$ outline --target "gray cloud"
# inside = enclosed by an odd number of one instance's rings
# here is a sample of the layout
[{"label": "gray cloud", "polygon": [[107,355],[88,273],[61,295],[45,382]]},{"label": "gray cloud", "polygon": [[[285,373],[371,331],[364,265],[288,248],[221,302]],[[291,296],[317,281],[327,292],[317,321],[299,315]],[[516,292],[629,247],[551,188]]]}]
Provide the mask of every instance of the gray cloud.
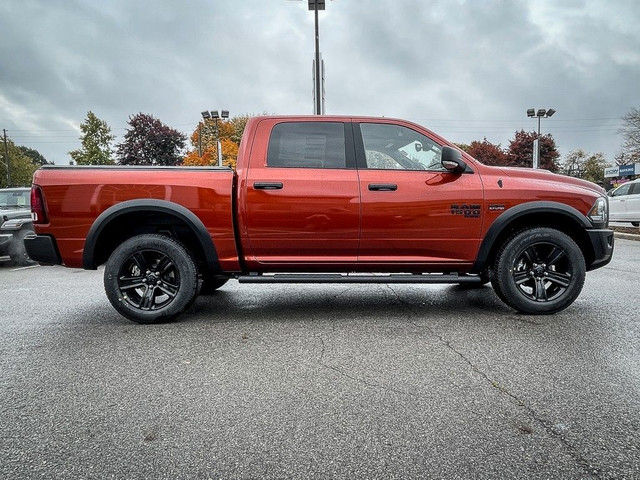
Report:
[{"label": "gray cloud", "polygon": [[[635,1],[574,0],[565,2],[490,0],[425,1],[415,0],[335,0],[320,15],[320,39],[327,70],[326,87],[327,113],[384,115],[413,119],[457,143],[485,138],[506,145],[517,129],[537,129],[537,123],[524,115],[527,108],[555,108],[559,113],[541,123],[543,132],[552,132],[563,155],[576,148],[604,152],[610,160],[623,142],[616,133],[621,117],[633,106],[639,106],[640,56],[640,8]],[[311,62],[313,55],[313,16],[304,2],[249,0],[165,1],[7,0],[0,5],[0,128],[6,128],[17,143],[32,146],[57,163],[69,162],[66,153],[79,145],[77,128],[89,109],[108,122],[118,136],[123,135],[129,115],[148,112],[189,135],[195,126],[203,109],[228,108],[233,114],[270,112],[302,114],[312,112]]]}]

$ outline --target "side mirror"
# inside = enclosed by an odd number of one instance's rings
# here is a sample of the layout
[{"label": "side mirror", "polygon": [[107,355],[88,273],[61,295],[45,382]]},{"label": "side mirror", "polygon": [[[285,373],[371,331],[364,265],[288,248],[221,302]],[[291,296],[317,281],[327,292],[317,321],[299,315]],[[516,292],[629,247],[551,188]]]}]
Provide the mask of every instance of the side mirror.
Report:
[{"label": "side mirror", "polygon": [[447,146],[442,147],[441,159],[441,163],[444,168],[448,171],[454,173],[462,173],[467,169],[467,165],[462,159],[462,155],[457,149]]}]

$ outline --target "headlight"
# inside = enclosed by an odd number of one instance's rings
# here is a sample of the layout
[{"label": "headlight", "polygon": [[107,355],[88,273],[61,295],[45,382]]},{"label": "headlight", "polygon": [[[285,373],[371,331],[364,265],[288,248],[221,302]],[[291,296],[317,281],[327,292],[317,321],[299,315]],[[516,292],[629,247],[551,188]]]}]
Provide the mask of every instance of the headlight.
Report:
[{"label": "headlight", "polygon": [[3,223],[2,224],[2,230],[9,230],[11,231],[20,230],[25,223],[30,223],[30,219],[10,219]]},{"label": "headlight", "polygon": [[606,226],[608,222],[608,203],[606,198],[601,197],[596,201],[591,209],[588,214],[588,217],[594,225],[602,225]]}]

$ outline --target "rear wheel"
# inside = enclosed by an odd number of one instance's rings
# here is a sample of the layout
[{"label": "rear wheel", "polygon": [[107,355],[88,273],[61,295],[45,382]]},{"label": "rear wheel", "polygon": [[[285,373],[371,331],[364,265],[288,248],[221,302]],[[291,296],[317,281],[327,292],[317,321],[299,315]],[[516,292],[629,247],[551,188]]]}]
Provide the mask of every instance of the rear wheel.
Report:
[{"label": "rear wheel", "polygon": [[492,284],[499,297],[511,307],[523,313],[532,314],[551,314],[562,310],[572,304],[580,293],[584,283],[586,267],[583,255],[576,243],[564,233],[550,228],[533,228],[519,233],[506,242],[496,259]]},{"label": "rear wheel", "polygon": [[133,237],[124,242],[115,249],[107,262],[104,274],[105,291],[110,302],[117,311],[126,317],[138,323],[154,323],[172,320],[189,307],[195,298],[197,289],[197,271],[194,261],[184,246],[174,239],[162,235],[146,234]]},{"label": "rear wheel", "polygon": [[632,225],[636,227],[639,227],[640,226],[640,222],[631,222]]}]

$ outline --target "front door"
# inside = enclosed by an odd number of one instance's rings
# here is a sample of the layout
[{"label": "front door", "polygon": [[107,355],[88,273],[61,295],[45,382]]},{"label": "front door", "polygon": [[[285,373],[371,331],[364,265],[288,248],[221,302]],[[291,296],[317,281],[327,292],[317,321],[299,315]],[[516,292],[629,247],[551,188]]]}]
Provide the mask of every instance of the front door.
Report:
[{"label": "front door", "polygon": [[392,121],[361,124],[354,129],[362,203],[362,229],[358,260],[360,264],[385,264],[390,265],[406,264],[408,269],[428,271],[430,266],[438,270],[449,265],[454,268],[474,262],[481,239],[483,192],[480,176],[471,170],[461,174],[450,173],[440,165],[441,145],[412,125],[400,125]]}]

